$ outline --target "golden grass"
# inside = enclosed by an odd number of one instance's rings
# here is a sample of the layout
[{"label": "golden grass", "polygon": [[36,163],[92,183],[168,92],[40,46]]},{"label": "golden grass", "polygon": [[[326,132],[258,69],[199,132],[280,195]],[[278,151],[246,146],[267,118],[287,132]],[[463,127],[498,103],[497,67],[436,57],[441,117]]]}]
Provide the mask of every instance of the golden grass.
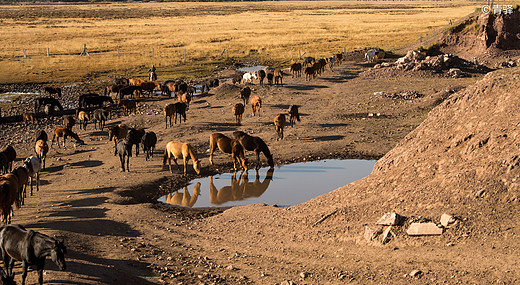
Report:
[{"label": "golden grass", "polygon": [[[475,11],[480,2],[456,1],[380,1],[296,2],[167,3],[81,4],[33,4],[0,6],[0,82],[67,82],[84,81],[115,74],[128,74],[144,76],[152,63],[157,65],[160,79],[188,76],[209,75],[217,66],[227,63],[221,51],[228,48],[228,63],[234,60],[254,59],[264,63],[283,65],[297,60],[300,52],[320,58],[336,52],[370,47],[395,48],[414,41],[421,37],[447,26],[450,19],[455,20]],[[91,56],[79,56],[84,43]],[[28,58],[23,58],[23,49],[27,50]],[[50,50],[51,57],[46,57],[46,48]],[[188,57],[183,60],[185,49]]]}]

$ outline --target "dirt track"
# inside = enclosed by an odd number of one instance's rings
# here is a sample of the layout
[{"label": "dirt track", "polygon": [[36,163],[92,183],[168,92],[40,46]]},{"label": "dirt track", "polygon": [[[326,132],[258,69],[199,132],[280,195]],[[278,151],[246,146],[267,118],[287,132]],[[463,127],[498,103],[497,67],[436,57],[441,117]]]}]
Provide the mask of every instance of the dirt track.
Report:
[{"label": "dirt track", "polygon": [[[337,231],[321,232],[318,228],[307,234],[296,230],[301,225],[313,224],[319,220],[320,207],[318,202],[314,213],[300,212],[298,206],[280,210],[271,206],[255,205],[232,209],[208,219],[220,210],[201,211],[169,207],[153,202],[174,187],[180,187],[196,176],[189,163],[188,178],[161,170],[163,148],[167,141],[174,140],[192,143],[196,148],[202,161],[201,177],[231,169],[230,157],[219,152],[215,158],[216,166],[210,168],[207,154],[209,134],[215,132],[229,134],[235,130],[242,130],[264,138],[274,156],[275,164],[327,158],[380,157],[425,119],[428,112],[438,100],[439,92],[450,86],[471,84],[477,78],[419,77],[412,76],[369,78],[359,75],[367,66],[357,65],[359,58],[352,58],[333,72],[327,71],[316,80],[294,79],[287,75],[282,86],[253,86],[253,94],[261,96],[264,103],[261,117],[252,117],[247,107],[242,126],[237,126],[231,113],[232,104],[237,103],[238,87],[224,85],[210,91],[209,95],[196,98],[190,107],[187,122],[165,130],[161,107],[174,100],[148,101],[150,113],[111,120],[110,124],[124,123],[146,127],[158,134],[159,142],[153,160],[146,162],[142,155],[130,159],[130,173],[119,172],[119,161],[113,154],[113,143],[107,140],[106,131],[78,131],[87,144],[74,149],[70,143],[67,149],[53,147],[42,175],[42,186],[40,191],[27,199],[27,205],[15,212],[14,223],[65,238],[69,251],[67,272],[59,272],[53,262],[48,262],[44,281],[51,284],[155,284],[159,283],[186,284],[248,284],[273,284],[288,280],[301,284],[330,284],[382,282],[400,284],[414,280],[403,276],[416,267],[407,265],[420,256],[434,273],[442,264],[433,260],[447,254],[446,260],[456,260],[461,253],[472,262],[466,248],[450,252],[424,241],[422,248],[397,245],[385,247],[360,246],[351,240],[345,240]],[[286,129],[286,139],[277,142],[272,120],[277,113],[284,112],[290,104],[300,105],[302,122]],[[396,100],[375,96],[374,92],[416,90],[425,97],[412,100]],[[452,281],[444,270],[442,275],[430,274],[420,282]],[[31,154],[31,145],[18,145],[20,158]],[[36,275],[32,270],[27,278],[31,284],[36,283]],[[256,212],[260,213],[247,221],[242,220]],[[18,277],[21,271],[19,265],[15,270]],[[453,276],[464,276],[459,271]],[[220,76],[230,76],[224,72]]]}]

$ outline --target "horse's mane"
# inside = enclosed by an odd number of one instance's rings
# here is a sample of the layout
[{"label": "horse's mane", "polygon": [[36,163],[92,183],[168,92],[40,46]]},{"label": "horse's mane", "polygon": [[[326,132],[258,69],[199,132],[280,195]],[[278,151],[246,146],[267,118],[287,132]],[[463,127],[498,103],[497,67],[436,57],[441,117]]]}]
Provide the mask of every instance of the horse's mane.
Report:
[{"label": "horse's mane", "polygon": [[194,162],[198,160],[198,156],[196,152],[195,152],[193,147],[189,144],[187,144],[189,154],[191,158]]}]

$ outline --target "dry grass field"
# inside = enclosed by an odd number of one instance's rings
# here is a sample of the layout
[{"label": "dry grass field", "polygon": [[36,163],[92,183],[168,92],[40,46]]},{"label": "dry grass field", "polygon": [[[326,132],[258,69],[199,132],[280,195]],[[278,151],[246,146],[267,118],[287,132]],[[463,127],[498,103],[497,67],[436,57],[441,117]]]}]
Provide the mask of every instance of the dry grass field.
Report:
[{"label": "dry grass field", "polygon": [[[298,58],[299,53],[320,57],[336,52],[370,47],[395,48],[447,27],[451,18],[455,20],[472,12],[480,6],[477,2],[459,1],[368,1],[283,2],[226,3],[160,3],[40,4],[0,5],[0,82],[6,83],[23,82],[69,82],[86,81],[111,74],[130,74],[143,77],[151,64],[157,64],[160,78],[192,77],[208,75],[220,65],[250,59],[273,65],[286,65]],[[86,43],[89,56],[78,56]],[[22,54],[25,48],[27,57]]]}]

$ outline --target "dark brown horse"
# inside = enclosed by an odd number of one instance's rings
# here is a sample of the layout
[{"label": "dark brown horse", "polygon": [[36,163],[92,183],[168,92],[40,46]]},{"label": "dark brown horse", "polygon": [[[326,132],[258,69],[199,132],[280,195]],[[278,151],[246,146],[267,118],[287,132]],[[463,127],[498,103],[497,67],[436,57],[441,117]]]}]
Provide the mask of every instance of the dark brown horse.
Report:
[{"label": "dark brown horse", "polygon": [[213,160],[213,154],[217,147],[224,153],[230,153],[232,156],[235,171],[237,169],[236,164],[237,160],[242,165],[243,169],[247,171],[247,161],[245,157],[244,150],[241,144],[236,139],[232,139],[226,136],[221,133],[214,133],[210,135],[210,156],[209,160],[211,165],[214,165]]},{"label": "dark brown horse", "polygon": [[250,87],[246,86],[247,87],[242,88],[240,92],[240,98],[245,102],[242,104],[246,105],[246,102],[249,101],[250,95],[251,95],[251,91]]},{"label": "dark brown horse", "polygon": [[50,255],[52,260],[62,271],[66,269],[65,257],[66,249],[64,243],[46,235],[32,230],[26,230],[22,225],[5,225],[0,228],[0,250],[2,254],[7,276],[13,276],[13,269],[15,260],[22,261],[22,284],[25,284],[25,280],[27,275],[27,268],[32,265],[36,265],[38,276],[38,280],[39,284],[43,284],[43,271],[45,264],[45,258]]},{"label": "dark brown horse", "polygon": [[60,99],[62,95],[62,91],[61,88],[57,87],[44,87],[44,93],[46,93],[50,95],[54,95],[55,93]]},{"label": "dark brown horse", "polygon": [[271,154],[268,147],[264,141],[260,138],[255,136],[251,136],[241,131],[234,131],[233,134],[233,138],[238,140],[245,150],[254,151],[257,157],[257,167],[261,166],[260,165],[260,153],[262,152],[267,159],[269,167],[274,167],[274,162]]},{"label": "dark brown horse", "polygon": [[56,127],[53,131],[53,137],[51,141],[51,148],[56,138],[58,147],[60,147],[59,143],[59,139],[63,137],[63,146],[65,149],[65,144],[67,137],[71,137],[75,139],[77,144],[84,144],[84,141],[80,139],[78,135],[72,131],[66,128]]}]

